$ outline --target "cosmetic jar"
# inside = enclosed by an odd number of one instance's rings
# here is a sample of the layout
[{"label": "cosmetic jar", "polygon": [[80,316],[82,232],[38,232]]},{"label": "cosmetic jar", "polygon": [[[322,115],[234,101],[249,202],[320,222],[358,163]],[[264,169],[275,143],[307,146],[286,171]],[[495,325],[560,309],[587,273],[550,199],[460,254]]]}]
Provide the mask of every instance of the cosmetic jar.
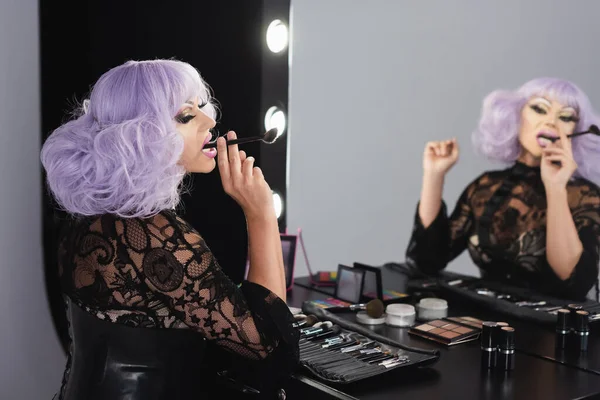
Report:
[{"label": "cosmetic jar", "polygon": [[408,327],[414,325],[416,316],[415,307],[411,305],[407,304],[391,304],[386,307],[386,324],[391,326],[400,327]]},{"label": "cosmetic jar", "polygon": [[447,317],[448,313],[448,304],[446,300],[435,298],[424,298],[416,305],[417,317],[419,320],[428,321]]},{"label": "cosmetic jar", "polygon": [[377,318],[370,317],[365,311],[361,311],[356,314],[356,318],[357,322],[362,324],[365,325],[377,325],[384,324],[386,321],[386,316],[384,313],[381,317]]},{"label": "cosmetic jar", "polygon": [[568,335],[571,330],[569,320],[570,322],[570,310],[566,309],[558,309],[557,312],[556,335],[556,347],[562,349],[566,347],[567,343]]},{"label": "cosmetic jar", "polygon": [[507,371],[514,369],[515,343],[515,329],[509,326],[505,326],[507,327],[503,327],[499,330],[498,345],[497,362],[496,364],[497,368],[502,369]]},{"label": "cosmetic jar", "polygon": [[487,369],[496,367],[497,349],[498,345],[497,340],[498,335],[496,322],[485,321],[482,323],[481,340],[480,344],[482,355],[482,367]]}]

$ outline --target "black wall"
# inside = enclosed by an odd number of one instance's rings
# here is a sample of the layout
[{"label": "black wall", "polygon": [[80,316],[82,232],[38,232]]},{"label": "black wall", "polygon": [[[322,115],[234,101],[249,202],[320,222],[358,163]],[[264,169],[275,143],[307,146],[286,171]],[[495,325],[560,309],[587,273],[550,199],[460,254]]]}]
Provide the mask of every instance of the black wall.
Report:
[{"label": "black wall", "polygon": [[[233,128],[241,137],[257,135],[263,131],[263,118],[261,106],[262,55],[264,38],[262,0],[177,1],[152,1],[124,0],[98,1],[82,0],[72,1],[40,0],[42,112],[43,140],[64,121],[76,100],[82,100],[96,80],[109,69],[131,59],[174,58],[188,62],[197,68],[212,88],[221,108],[222,115],[217,127],[222,134]],[[240,282],[243,277],[247,252],[247,234],[244,216],[238,205],[223,192],[217,170],[209,175],[194,175],[192,192],[184,196],[182,214],[203,236],[223,268],[235,282]],[[44,189],[44,250],[46,277],[50,303],[59,333],[65,344],[66,327],[56,274],[56,232],[55,211]],[[260,167],[260,145],[247,144],[244,149],[255,157]]]}]

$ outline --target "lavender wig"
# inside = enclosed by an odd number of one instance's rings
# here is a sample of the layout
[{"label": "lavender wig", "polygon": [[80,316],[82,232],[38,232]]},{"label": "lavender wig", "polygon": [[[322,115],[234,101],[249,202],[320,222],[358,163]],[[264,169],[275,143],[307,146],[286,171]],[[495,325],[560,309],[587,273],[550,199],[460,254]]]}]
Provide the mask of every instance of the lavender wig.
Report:
[{"label": "lavender wig", "polygon": [[[599,120],[594,111],[586,94],[574,84],[568,81],[555,78],[537,78],[526,83],[515,91],[498,90],[491,93],[484,99],[480,121],[472,137],[476,151],[490,159],[507,163],[514,162],[521,153],[521,146],[518,138],[521,120],[521,110],[530,98],[536,96],[546,96],[565,105],[572,107],[577,111],[579,118],[575,131],[587,130],[591,124],[599,125]],[[584,135],[573,139],[572,144],[574,158],[578,165],[575,175],[589,180],[600,185],[600,165],[597,161],[600,157],[600,137],[593,135]]]},{"label": "lavender wig", "polygon": [[[179,191],[186,172],[179,162],[183,149],[183,138],[176,130],[174,118],[179,109],[186,101],[198,98],[199,102],[211,101],[210,90],[195,68],[186,63],[175,60],[153,60],[149,61],[129,61],[106,72],[93,87],[89,100],[83,101],[76,117],[55,130],[44,143],[41,153],[41,161],[46,171],[48,185],[59,206],[73,215],[86,216],[110,213],[125,217],[148,217],[156,214],[162,210],[174,208],[179,202]],[[202,111],[214,118],[216,109],[210,102]]]}]

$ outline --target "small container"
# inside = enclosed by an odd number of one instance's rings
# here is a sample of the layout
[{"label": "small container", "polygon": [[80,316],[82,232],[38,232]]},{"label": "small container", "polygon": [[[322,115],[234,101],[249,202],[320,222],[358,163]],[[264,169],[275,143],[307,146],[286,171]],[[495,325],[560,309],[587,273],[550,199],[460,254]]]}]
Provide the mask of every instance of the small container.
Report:
[{"label": "small container", "polygon": [[411,305],[407,304],[391,304],[386,307],[386,324],[391,326],[400,327],[408,327],[414,325],[416,316],[415,307]]},{"label": "small container", "polygon": [[497,351],[497,323],[495,322],[486,321],[482,323],[481,342],[482,360],[482,367],[488,369],[496,367]]},{"label": "small container", "polygon": [[570,310],[566,309],[558,309],[557,312],[556,337],[556,347],[562,349],[566,347],[567,343],[568,335],[571,329],[569,324],[570,318]]},{"label": "small container", "polygon": [[384,324],[386,321],[386,316],[385,314],[378,318],[374,318],[369,316],[365,311],[361,311],[356,314],[356,321],[364,325],[377,325]]},{"label": "small container", "polygon": [[589,336],[589,312],[582,310],[577,310],[575,314],[573,322],[573,327],[572,334],[574,341],[574,346],[576,350],[583,351],[587,351]]},{"label": "small container", "polygon": [[502,327],[499,332],[498,343],[498,350],[496,367],[503,370],[508,371],[514,369],[515,343],[515,332],[514,328],[509,326],[505,327]]},{"label": "small container", "polygon": [[446,300],[435,298],[423,298],[416,306],[417,315],[419,320],[428,321],[447,317],[448,313],[448,304]]}]

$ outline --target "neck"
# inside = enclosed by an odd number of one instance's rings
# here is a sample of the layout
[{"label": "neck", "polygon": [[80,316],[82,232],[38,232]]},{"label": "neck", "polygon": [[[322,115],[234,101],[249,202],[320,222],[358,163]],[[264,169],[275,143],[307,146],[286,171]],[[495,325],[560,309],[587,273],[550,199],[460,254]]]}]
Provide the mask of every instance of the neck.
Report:
[{"label": "neck", "polygon": [[530,167],[539,167],[541,163],[541,159],[542,158],[533,156],[532,154],[525,150],[524,149],[518,159],[516,160]]}]

